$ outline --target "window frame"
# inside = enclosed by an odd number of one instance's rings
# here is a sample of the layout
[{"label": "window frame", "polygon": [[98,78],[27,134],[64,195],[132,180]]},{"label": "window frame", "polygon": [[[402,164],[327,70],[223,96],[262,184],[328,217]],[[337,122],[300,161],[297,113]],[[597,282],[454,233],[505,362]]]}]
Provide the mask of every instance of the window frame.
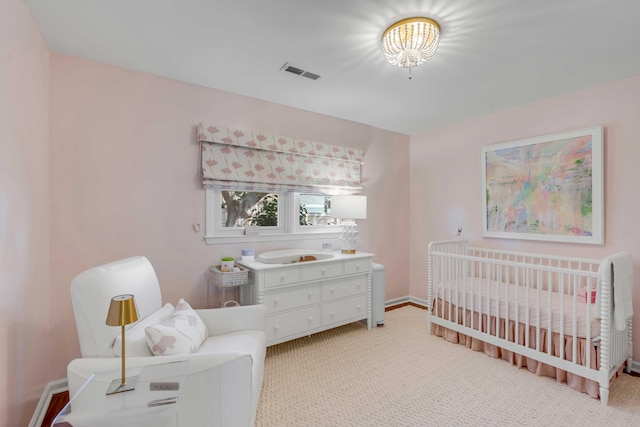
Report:
[{"label": "window frame", "polygon": [[[257,235],[244,235],[244,228],[231,229],[220,226],[220,207],[222,202],[221,189],[206,187],[205,192],[205,234],[204,239],[207,245],[226,243],[245,243],[293,240],[321,239],[326,240],[338,238],[343,227],[336,225],[299,226],[299,193],[285,192],[277,192],[279,203],[279,227],[261,228]],[[244,191],[239,188],[231,191]]]}]

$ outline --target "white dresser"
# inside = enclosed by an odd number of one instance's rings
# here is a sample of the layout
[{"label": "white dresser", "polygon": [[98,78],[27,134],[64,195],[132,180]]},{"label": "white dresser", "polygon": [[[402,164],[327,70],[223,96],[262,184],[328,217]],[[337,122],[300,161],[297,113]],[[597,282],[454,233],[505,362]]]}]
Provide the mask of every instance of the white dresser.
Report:
[{"label": "white dresser", "polygon": [[334,257],[329,259],[288,264],[268,264],[257,262],[238,262],[249,270],[249,281],[253,286],[246,287],[247,291],[252,292],[251,299],[253,303],[264,304],[266,308],[266,325],[267,345],[271,345],[308,335],[356,321],[367,320],[367,325],[370,330],[372,321],[371,306],[371,279],[373,254],[359,252],[355,254],[343,254],[334,251]]}]

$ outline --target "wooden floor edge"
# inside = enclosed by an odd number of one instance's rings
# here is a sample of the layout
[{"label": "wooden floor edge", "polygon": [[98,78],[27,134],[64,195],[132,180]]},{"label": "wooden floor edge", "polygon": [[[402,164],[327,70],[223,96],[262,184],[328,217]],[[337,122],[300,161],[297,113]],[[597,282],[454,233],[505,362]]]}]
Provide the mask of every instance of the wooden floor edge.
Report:
[{"label": "wooden floor edge", "polygon": [[423,306],[409,301],[410,302],[405,302],[390,306],[386,307],[385,308],[385,312],[400,308],[407,306],[411,306],[426,310],[426,307]]}]

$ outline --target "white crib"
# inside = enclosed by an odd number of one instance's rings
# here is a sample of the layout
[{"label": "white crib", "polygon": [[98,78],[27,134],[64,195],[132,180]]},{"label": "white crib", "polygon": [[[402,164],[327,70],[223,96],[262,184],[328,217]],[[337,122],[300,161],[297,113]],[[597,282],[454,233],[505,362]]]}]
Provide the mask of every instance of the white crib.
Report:
[{"label": "white crib", "polygon": [[472,247],[466,240],[454,241],[436,241],[429,244],[428,267],[428,323],[432,333],[507,360],[541,375],[548,375],[596,398],[600,398],[603,405],[607,405],[610,381],[616,377],[626,362],[628,371],[631,367],[632,345],[631,316],[627,320],[623,330],[618,330],[613,323],[613,301],[612,264],[609,259],[595,260],[522,253]]}]

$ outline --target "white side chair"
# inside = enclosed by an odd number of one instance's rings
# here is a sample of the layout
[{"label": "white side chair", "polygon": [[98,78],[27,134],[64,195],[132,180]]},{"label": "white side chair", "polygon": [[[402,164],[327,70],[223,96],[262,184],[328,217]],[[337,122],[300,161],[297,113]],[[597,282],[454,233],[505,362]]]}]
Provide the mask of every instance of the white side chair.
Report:
[{"label": "white side chair", "polygon": [[[265,313],[263,304],[220,309],[204,309],[195,311],[207,327],[209,334],[196,353],[185,355],[161,356],[130,356],[127,349],[126,367],[146,366],[180,360],[190,360],[184,389],[179,401],[178,422],[179,426],[254,426],[262,385],[266,350]],[[147,258],[140,256],[125,259],[89,269],[78,275],[71,283],[71,296],[82,357],[71,362],[67,370],[69,390],[72,397],[93,373],[109,370],[117,372],[121,365],[121,358],[115,355],[113,348],[115,339],[120,333],[120,328],[105,325],[106,316],[111,298],[121,294],[133,294],[139,311],[139,323],[162,307],[162,297],[157,277],[153,268]]]}]

